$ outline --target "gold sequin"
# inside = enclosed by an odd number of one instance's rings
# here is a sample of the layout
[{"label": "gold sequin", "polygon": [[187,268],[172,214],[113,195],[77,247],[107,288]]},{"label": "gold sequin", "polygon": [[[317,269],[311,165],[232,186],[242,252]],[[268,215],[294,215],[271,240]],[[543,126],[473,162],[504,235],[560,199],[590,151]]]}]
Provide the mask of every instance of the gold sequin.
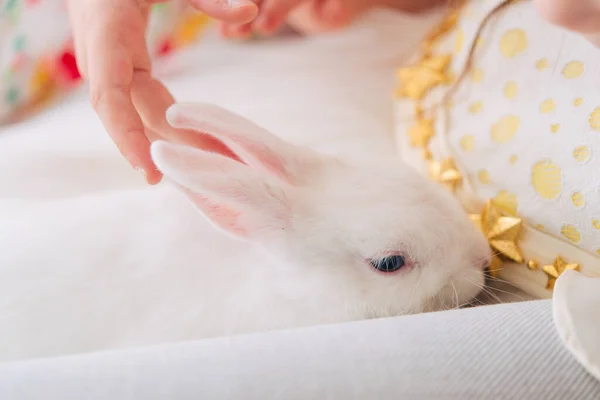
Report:
[{"label": "gold sequin", "polygon": [[464,33],[463,29],[459,29],[456,35],[455,40],[455,52],[458,53],[463,49],[464,39]]},{"label": "gold sequin", "polygon": [[474,68],[471,74],[471,79],[474,83],[478,83],[482,81],[484,76],[482,69],[478,68]]},{"label": "gold sequin", "polygon": [[598,107],[594,109],[589,118],[589,124],[591,128],[597,131],[600,131],[600,107]]},{"label": "gold sequin", "polygon": [[581,207],[585,205],[585,199],[583,193],[579,192],[574,192],[571,196],[571,198],[573,205],[577,207]]},{"label": "gold sequin", "polygon": [[512,193],[503,190],[498,193],[492,200],[492,202],[495,206],[499,207],[503,210],[510,215],[515,216],[517,215],[518,205],[518,201],[516,195]]},{"label": "gold sequin", "polygon": [[568,63],[567,63],[563,69],[562,72],[563,76],[569,79],[577,78],[577,77],[581,76],[584,72],[584,65],[582,62],[578,61],[572,61]]},{"label": "gold sequin", "polygon": [[584,146],[579,146],[574,149],[573,153],[573,157],[579,162],[584,162],[588,160],[590,156],[590,150],[588,146],[582,145]]},{"label": "gold sequin", "polygon": [[460,145],[462,149],[466,152],[470,152],[474,150],[475,144],[475,140],[473,135],[468,134],[463,136],[460,141]]},{"label": "gold sequin", "polygon": [[597,254],[600,255],[600,247],[597,251]]},{"label": "gold sequin", "polygon": [[512,155],[509,159],[510,164],[512,165],[516,164],[518,160],[518,156],[516,155]]},{"label": "gold sequin", "polygon": [[553,112],[556,107],[555,103],[553,99],[547,99],[543,101],[540,106],[540,112],[543,113],[548,113]]},{"label": "gold sequin", "polygon": [[545,231],[545,226],[541,224],[538,224],[534,227],[538,230],[541,231]]},{"label": "gold sequin", "polygon": [[527,47],[527,35],[523,29],[513,29],[504,33],[500,41],[500,50],[503,56],[507,58],[511,58],[516,56],[524,51]]},{"label": "gold sequin", "polygon": [[551,200],[556,198],[561,193],[562,187],[562,172],[560,168],[550,160],[544,160],[535,164],[532,169],[532,184],[537,194],[544,199]]},{"label": "gold sequin", "polygon": [[595,229],[600,230],[600,220],[596,219],[595,218],[592,222],[592,225]]},{"label": "gold sequin", "polygon": [[581,98],[576,98],[575,100],[574,98],[573,105],[576,107],[578,107],[582,105],[583,103],[583,99]]},{"label": "gold sequin", "polygon": [[480,101],[476,101],[469,106],[469,112],[472,114],[477,114],[481,112],[483,108],[483,103]]},{"label": "gold sequin", "polygon": [[541,71],[547,68],[548,66],[548,60],[545,58],[541,58],[543,59],[539,59],[536,63],[536,68]]},{"label": "gold sequin", "polygon": [[483,169],[478,171],[478,177],[479,181],[483,184],[489,184],[491,181],[491,179],[488,171]]},{"label": "gold sequin", "polygon": [[550,128],[551,133],[557,133],[560,129],[560,124],[552,124],[551,123]]},{"label": "gold sequin", "polygon": [[509,99],[513,99],[517,96],[518,92],[518,87],[515,81],[510,81],[505,84],[504,89],[504,96]]},{"label": "gold sequin", "polygon": [[481,36],[476,39],[475,44],[476,49],[478,49],[482,46],[484,41],[482,37]]},{"label": "gold sequin", "polygon": [[533,260],[529,260],[527,263],[528,268],[531,270],[537,270],[539,267],[539,263],[537,261]]},{"label": "gold sequin", "polygon": [[491,136],[494,141],[498,143],[505,143],[511,140],[517,132],[519,128],[520,124],[520,117],[513,115],[507,115],[500,118],[497,122],[492,125],[491,132]]},{"label": "gold sequin", "polygon": [[566,224],[568,225],[564,225],[561,229],[561,234],[566,238],[571,241],[575,243],[579,243],[581,239],[581,237],[580,233],[576,228],[575,226]]}]

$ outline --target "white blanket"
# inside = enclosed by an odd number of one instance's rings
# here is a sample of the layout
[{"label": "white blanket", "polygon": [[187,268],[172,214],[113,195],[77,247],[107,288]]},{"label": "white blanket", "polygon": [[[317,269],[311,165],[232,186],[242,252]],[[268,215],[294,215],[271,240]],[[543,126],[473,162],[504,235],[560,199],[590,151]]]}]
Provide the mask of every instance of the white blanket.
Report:
[{"label": "white blanket", "polygon": [[[119,270],[108,265],[93,271],[87,266],[85,254],[73,255],[82,268],[69,272],[71,282],[79,279],[76,290],[63,290],[60,270],[43,279],[35,276],[45,264],[43,255],[70,251],[68,244],[75,235],[88,235],[94,245],[102,246],[98,241],[111,240],[116,247],[127,230],[116,230],[113,235],[94,235],[98,228],[88,223],[101,210],[93,205],[109,201],[112,193],[124,189],[133,193],[148,189],[141,176],[137,176],[118,153],[90,106],[83,90],[76,97],[23,123],[3,128],[0,138],[0,216],[0,229],[0,264],[6,273],[0,283],[0,326],[8,321],[30,329],[8,330],[8,343],[0,343],[0,360],[56,355],[96,349],[92,343],[102,342],[104,331],[122,329],[122,339],[114,338],[108,342],[137,346],[172,340],[198,339],[168,316],[199,313],[192,309],[194,301],[164,303],[155,301],[156,293],[169,289],[170,276],[154,274],[136,265]],[[395,70],[426,30],[427,22],[385,12],[375,12],[347,31],[313,39],[289,38],[244,44],[224,42],[213,35],[205,37],[201,44],[159,68],[178,101],[208,101],[248,117],[274,132],[286,132],[300,144],[338,153],[366,153],[394,156],[392,102]],[[58,336],[43,335],[43,326],[65,322],[61,308],[81,317],[81,326],[62,329],[80,329],[81,343],[56,343]],[[124,286],[135,274],[156,276],[149,286],[152,295],[138,299]],[[148,338],[135,335],[142,323],[137,316],[153,315],[164,332],[154,328]],[[55,216],[67,213],[72,209],[74,226]],[[118,314],[124,300],[137,312]],[[105,315],[104,324],[90,323],[91,315]],[[114,282],[107,294],[95,282]],[[132,202],[132,210],[144,206],[143,202]],[[52,306],[44,306],[43,298],[51,298]],[[173,267],[173,280],[181,279]],[[176,286],[170,290],[179,292],[186,289]],[[210,246],[208,237],[203,245]],[[35,222],[43,218],[44,225]]]}]

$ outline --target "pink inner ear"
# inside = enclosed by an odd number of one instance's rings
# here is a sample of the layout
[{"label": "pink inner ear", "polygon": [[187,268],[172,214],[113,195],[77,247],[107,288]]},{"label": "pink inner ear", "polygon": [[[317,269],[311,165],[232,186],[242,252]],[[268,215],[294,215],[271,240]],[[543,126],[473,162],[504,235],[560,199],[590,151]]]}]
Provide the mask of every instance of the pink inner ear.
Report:
[{"label": "pink inner ear", "polygon": [[237,161],[243,163],[243,161],[226,145],[221,141],[210,135],[187,129],[180,131],[180,136],[177,141],[195,148],[214,153],[219,154]]},{"label": "pink inner ear", "polygon": [[[185,137],[185,142],[193,146],[201,149],[218,153],[248,165],[248,160],[244,161],[241,157],[235,154],[236,150],[239,154],[245,154],[256,161],[251,167],[266,170],[266,172],[273,174],[285,181],[290,182],[290,177],[286,169],[286,165],[282,157],[272,151],[265,145],[248,138],[242,134],[238,134],[221,128],[216,133],[223,136],[226,142],[231,142],[229,145],[207,133],[200,130],[183,129],[182,131]],[[194,119],[180,113],[173,116],[175,125],[186,126],[194,126],[198,124]],[[247,128],[242,124],[239,128],[242,131]]]},{"label": "pink inner ear", "polygon": [[223,205],[211,203],[203,196],[193,192],[182,186],[178,185],[181,190],[185,193],[198,208],[202,210],[213,223],[220,228],[232,234],[244,237],[248,236],[248,232],[239,224],[240,212],[234,210]]},{"label": "pink inner ear", "polygon": [[290,178],[287,172],[285,162],[276,154],[269,150],[263,145],[258,144],[250,140],[237,136],[236,141],[240,143],[249,155],[257,160],[260,165],[252,165],[256,168],[263,168],[268,172],[275,175],[284,180],[289,182]]}]

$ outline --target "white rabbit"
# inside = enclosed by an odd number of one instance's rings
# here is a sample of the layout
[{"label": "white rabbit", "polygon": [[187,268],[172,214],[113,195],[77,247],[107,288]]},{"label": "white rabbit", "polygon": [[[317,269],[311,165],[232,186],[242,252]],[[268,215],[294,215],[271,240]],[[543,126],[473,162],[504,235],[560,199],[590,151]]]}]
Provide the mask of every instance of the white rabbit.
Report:
[{"label": "white rabbit", "polygon": [[[476,296],[483,282],[483,268],[489,257],[489,248],[452,196],[396,159],[366,158],[362,160],[328,156],[284,141],[251,122],[220,107],[202,103],[175,104],[167,113],[171,125],[211,135],[226,144],[241,161],[189,146],[161,141],[152,144],[152,158],[169,181],[152,188],[143,187],[40,201],[3,202],[0,216],[5,234],[0,241],[9,251],[0,253],[0,358],[7,359],[54,355],[136,345],[396,315],[455,306]],[[376,268],[395,270],[383,273]],[[25,280],[27,285],[13,284]]]},{"label": "white rabbit", "polygon": [[[157,187],[148,187],[120,156],[85,99],[77,98],[0,133],[0,360],[29,358],[204,338],[238,333],[362,319],[456,306],[476,295],[483,280],[482,266],[489,257],[488,247],[452,196],[396,159],[391,137],[391,103],[385,93],[393,86],[395,67],[417,43],[420,28],[413,18],[380,13],[347,30],[314,39],[276,41],[245,46],[205,39],[199,49],[182,55],[183,72],[169,80],[169,87],[177,98],[192,102],[211,101],[261,124],[278,137],[236,115],[207,104],[179,104],[169,112],[172,123],[210,134],[227,143],[246,164],[182,145],[158,142],[152,148],[153,157],[168,179]],[[406,266],[395,273],[379,273],[369,262],[396,255],[405,256]],[[391,268],[402,259],[387,259]]]}]

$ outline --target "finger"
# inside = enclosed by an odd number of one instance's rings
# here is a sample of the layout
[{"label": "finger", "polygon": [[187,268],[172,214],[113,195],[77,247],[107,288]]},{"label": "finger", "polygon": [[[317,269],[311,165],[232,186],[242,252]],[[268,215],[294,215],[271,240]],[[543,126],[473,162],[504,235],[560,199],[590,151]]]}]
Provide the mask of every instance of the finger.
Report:
[{"label": "finger", "polygon": [[150,143],[146,136],[145,129],[133,105],[127,89],[116,87],[108,87],[96,92],[93,102],[94,108],[105,128],[120,152],[136,170],[143,171],[149,184],[159,183],[161,177],[150,156]]},{"label": "finger", "polygon": [[133,102],[138,110],[146,128],[147,135],[152,142],[160,138],[174,142],[189,145],[209,151],[215,152],[235,158],[235,156],[223,143],[211,136],[202,134],[198,132],[190,130],[174,128],[166,121],[166,109],[176,101],[164,85],[145,72],[134,73],[131,93]]},{"label": "finger", "polygon": [[[355,17],[365,11],[372,3],[367,1],[361,0],[348,1],[340,0],[325,0],[316,11],[324,22],[328,29],[337,29],[350,24]],[[382,4],[385,1],[380,0]]]},{"label": "finger", "polygon": [[[304,3],[291,11],[287,19],[287,23],[297,30],[305,34],[315,34],[333,31],[349,24],[355,16],[360,13],[363,7],[371,3],[361,0],[314,0],[314,3]],[[388,2],[393,0],[384,0]],[[418,0],[422,2],[427,0]]]},{"label": "finger", "polygon": [[[250,23],[240,24],[234,25],[229,28],[229,35],[236,38],[241,39],[247,39],[251,37],[253,32],[252,26],[252,22],[248,22]],[[260,16],[260,11],[262,4],[264,0],[251,0],[255,3],[259,10],[258,13]]]},{"label": "finger", "polygon": [[162,83],[151,76],[148,71],[140,70],[134,71],[131,87],[131,99],[145,127],[159,136],[163,138],[167,138],[173,135],[174,128],[171,127],[166,120],[166,109],[175,102],[174,97]]},{"label": "finger", "polygon": [[252,33],[252,24],[242,24],[240,25],[227,25],[223,28],[224,32],[224,37],[228,38],[241,39],[247,39],[251,37]]},{"label": "finger", "polygon": [[133,57],[140,47],[145,49],[143,22],[138,10],[126,6],[116,7],[110,11],[104,10],[96,14],[103,17],[88,22],[88,32],[86,36],[88,68],[92,104],[105,128],[121,153],[133,167],[144,172],[149,183],[157,183],[162,177],[152,161],[149,148],[150,144],[145,135],[145,129],[131,99],[130,90],[133,77]]},{"label": "finger", "polygon": [[231,25],[223,22],[220,22],[218,25],[218,30],[220,35],[225,38],[229,38],[230,37],[229,32]]},{"label": "finger", "polygon": [[285,21],[287,16],[290,12],[292,10],[300,4],[306,1],[304,0],[263,0],[260,10],[259,15],[253,23],[252,25],[254,30],[264,35],[268,35],[273,33],[281,27]]},{"label": "finger", "polygon": [[197,9],[214,18],[221,21],[234,24],[240,24],[247,23],[253,20],[258,13],[258,8],[254,2],[250,0],[189,0],[190,4]]},{"label": "finger", "polygon": [[568,29],[583,33],[595,33],[599,31],[598,20],[600,13],[600,4],[595,0],[580,0],[576,1],[568,0],[534,0],[534,4],[542,16],[550,22]]}]

